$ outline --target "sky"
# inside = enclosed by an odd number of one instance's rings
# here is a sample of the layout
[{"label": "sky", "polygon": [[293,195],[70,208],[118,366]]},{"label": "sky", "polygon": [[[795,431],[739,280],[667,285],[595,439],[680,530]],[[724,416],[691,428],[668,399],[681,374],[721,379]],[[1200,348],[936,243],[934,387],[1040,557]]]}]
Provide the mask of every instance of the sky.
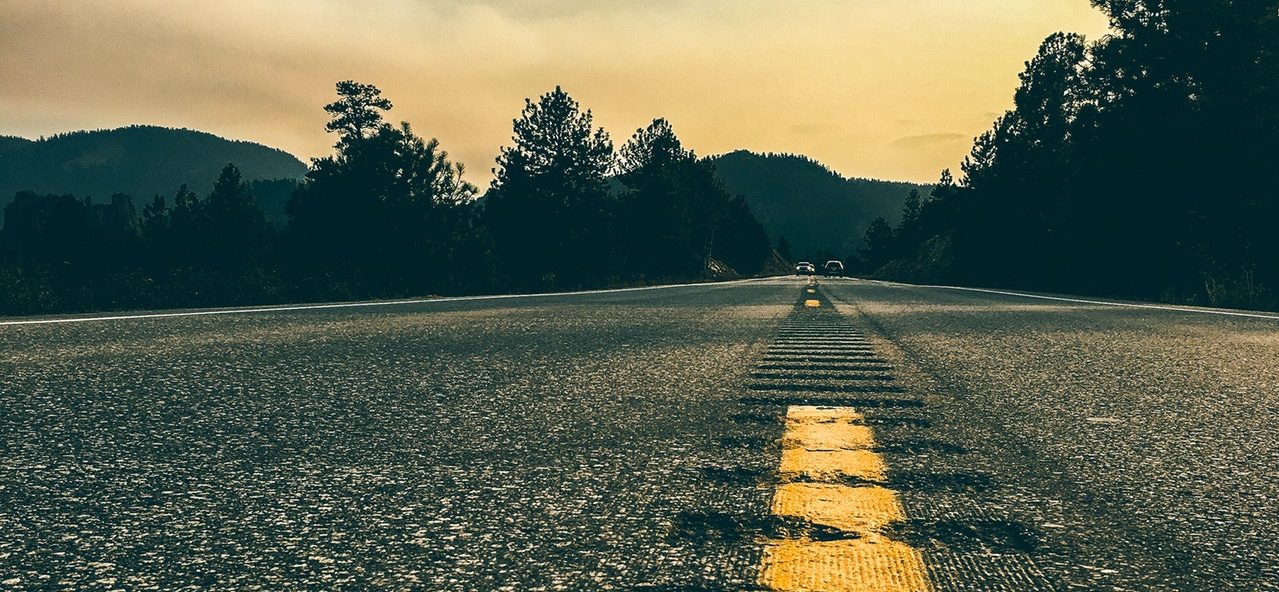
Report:
[{"label": "sky", "polygon": [[330,154],[335,138],[325,133],[323,105],[332,100],[334,83],[348,78],[377,85],[395,105],[388,119],[409,122],[420,135],[437,138],[452,157],[466,165],[469,180],[487,186],[495,158],[524,102],[560,85],[593,114],[619,145],[655,117],[667,117],[685,144],[704,156],[739,149],[806,154],[849,176],[932,182],[944,167],[956,168],[978,134],[1011,105],[1018,74],[1046,35],[1058,31],[1080,32],[1094,39],[1106,33],[1106,20],[1084,0],[643,0],[207,0],[0,0],[0,134],[33,137],[78,129],[109,128],[138,123],[197,129],[281,148],[303,159]]}]

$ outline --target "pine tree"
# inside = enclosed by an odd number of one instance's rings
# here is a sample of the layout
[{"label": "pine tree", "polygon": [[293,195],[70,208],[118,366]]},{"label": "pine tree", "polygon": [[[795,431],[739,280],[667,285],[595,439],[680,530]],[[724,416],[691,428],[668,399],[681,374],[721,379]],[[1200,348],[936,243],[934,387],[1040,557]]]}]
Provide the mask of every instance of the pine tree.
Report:
[{"label": "pine tree", "polygon": [[326,125],[326,131],[339,133],[339,144],[363,139],[383,126],[382,112],[389,111],[392,107],[392,102],[381,96],[381,92],[376,86],[348,80],[336,83],[336,89],[339,99],[325,106],[325,111],[331,114],[332,118]]},{"label": "pine tree", "polygon": [[454,269],[453,261],[458,249],[452,243],[471,244],[470,223],[464,212],[475,197],[475,187],[462,179],[463,167],[451,161],[436,139],[421,139],[406,122],[397,127],[384,123],[380,112],[392,107],[375,86],[350,82],[338,83],[340,100],[326,107],[332,118],[326,127],[343,135],[333,156],[314,159],[305,181],[292,196],[287,209],[291,221],[290,258],[295,280],[308,293],[339,297],[396,296],[456,289],[457,278],[466,272]]},{"label": "pine tree", "polygon": [[895,234],[891,225],[882,217],[876,217],[869,226],[865,234],[865,245],[861,252],[862,258],[866,265],[867,271],[873,273],[881,268],[891,260],[897,248]]},{"label": "pine tree", "polygon": [[606,178],[613,164],[613,146],[605,130],[593,126],[592,112],[581,110],[579,104],[558,87],[535,101],[527,100],[519,119],[514,120],[512,146],[502,148],[495,171],[495,179],[484,201],[486,221],[493,235],[500,264],[518,289],[585,285],[611,272],[610,233],[608,215],[611,207]]},{"label": "pine tree", "polygon": [[701,273],[710,254],[709,238],[715,210],[722,208],[716,201],[727,202],[727,195],[700,177],[707,175],[692,152],[684,148],[667,120],[657,118],[648,127],[639,129],[619,152],[618,179],[627,189],[619,206],[618,217],[625,222],[620,228],[626,267],[630,274],[651,279],[695,277]]}]

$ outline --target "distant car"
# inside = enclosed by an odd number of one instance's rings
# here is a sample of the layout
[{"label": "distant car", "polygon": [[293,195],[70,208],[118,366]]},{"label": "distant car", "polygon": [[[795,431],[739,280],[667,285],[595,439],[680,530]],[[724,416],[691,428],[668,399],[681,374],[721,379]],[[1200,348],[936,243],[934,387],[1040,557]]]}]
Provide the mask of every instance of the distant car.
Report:
[{"label": "distant car", "polygon": [[795,268],[796,275],[816,275],[816,268],[811,262],[799,262]]},{"label": "distant car", "polygon": [[824,273],[826,276],[841,277],[845,275],[845,268],[842,262],[837,260],[830,260],[824,266]]}]

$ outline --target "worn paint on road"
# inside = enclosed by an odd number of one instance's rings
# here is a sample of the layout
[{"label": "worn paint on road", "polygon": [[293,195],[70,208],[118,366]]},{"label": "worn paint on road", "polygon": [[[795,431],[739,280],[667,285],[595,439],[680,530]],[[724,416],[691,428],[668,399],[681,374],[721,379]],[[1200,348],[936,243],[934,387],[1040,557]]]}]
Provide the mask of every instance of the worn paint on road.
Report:
[{"label": "worn paint on road", "polygon": [[835,541],[783,540],[772,543],[766,548],[764,562],[764,581],[772,590],[806,592],[910,592],[931,590],[923,569],[919,552],[904,544],[884,539],[875,541],[856,539]]},{"label": "worn paint on road", "polygon": [[[875,442],[871,428],[861,425],[862,415],[852,408],[795,405],[788,408],[782,440],[781,484],[775,494],[771,510],[775,515],[802,519],[813,524],[838,529],[851,538],[845,540],[821,541],[804,538],[770,540],[765,546],[760,582],[769,589],[788,592],[847,591],[921,592],[931,590],[921,553],[908,545],[888,538],[883,533],[884,529],[907,518],[896,492],[881,485],[886,480],[884,459],[873,450]],[[850,478],[867,484],[854,486],[844,483]]]}]

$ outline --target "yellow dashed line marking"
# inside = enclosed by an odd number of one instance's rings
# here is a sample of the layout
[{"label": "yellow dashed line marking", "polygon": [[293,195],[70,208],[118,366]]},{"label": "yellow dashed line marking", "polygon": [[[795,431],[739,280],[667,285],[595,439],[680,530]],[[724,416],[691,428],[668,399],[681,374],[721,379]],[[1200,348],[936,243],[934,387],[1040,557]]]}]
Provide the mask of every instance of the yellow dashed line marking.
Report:
[{"label": "yellow dashed line marking", "polygon": [[820,301],[815,299],[809,299],[804,302],[804,306],[811,308],[817,308],[821,306]]},{"label": "yellow dashed line marking", "polygon": [[865,450],[875,447],[873,432],[869,427],[857,424],[864,418],[859,414],[843,408],[804,406],[793,406],[788,409],[785,432],[782,441],[783,449],[815,449],[822,450],[830,448],[849,450]]},{"label": "yellow dashed line marking", "polygon": [[803,423],[834,422],[859,422],[864,420],[864,415],[850,408],[844,407],[816,406],[795,405],[788,408],[786,418],[788,426]]},{"label": "yellow dashed line marking", "polygon": [[836,481],[848,478],[870,481],[884,481],[886,477],[886,467],[881,457],[876,453],[865,450],[842,450],[831,446],[831,448],[801,448],[783,449],[780,471],[783,477],[792,479],[801,478],[812,480]]},{"label": "yellow dashed line marking", "polygon": [[788,426],[783,441],[783,448],[819,448],[832,447],[848,450],[862,450],[875,446],[873,432],[869,427],[840,422],[826,422],[824,423],[805,423]]},{"label": "yellow dashed line marking", "polygon": [[773,502],[772,511],[775,515],[800,517],[813,523],[846,531],[863,533],[879,531],[893,523],[905,521],[905,513],[894,491],[880,486],[851,486],[839,484],[813,483],[785,483],[778,487]]},{"label": "yellow dashed line marking", "polygon": [[932,590],[923,569],[920,553],[907,545],[882,538],[878,540],[862,539],[838,541],[783,540],[770,543],[765,546],[761,577],[765,585],[774,590],[804,592],[928,592]]},{"label": "yellow dashed line marking", "polygon": [[[859,423],[864,417],[853,409],[844,407],[790,406],[786,416],[780,472],[784,482],[776,490],[772,506],[774,515],[800,518],[814,524],[838,529],[851,535],[849,540],[817,541],[805,538],[766,540],[759,581],[769,589],[784,592],[931,592],[921,553],[907,544],[886,538],[882,530],[907,518],[896,491],[873,483],[886,481],[886,466],[882,456],[873,451],[875,440],[871,429]],[[870,483],[863,486],[848,485],[842,482],[850,477]]]}]

